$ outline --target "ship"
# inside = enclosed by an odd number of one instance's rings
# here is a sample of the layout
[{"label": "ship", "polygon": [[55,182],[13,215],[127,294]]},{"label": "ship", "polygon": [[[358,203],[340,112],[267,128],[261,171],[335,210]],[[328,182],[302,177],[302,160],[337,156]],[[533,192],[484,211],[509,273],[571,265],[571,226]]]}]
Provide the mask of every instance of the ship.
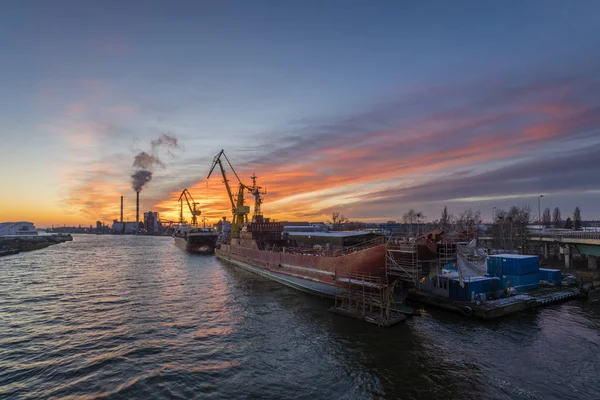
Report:
[{"label": "ship", "polygon": [[[283,224],[256,215],[251,222],[244,225],[239,233],[239,238],[232,237],[228,242],[220,244],[215,251],[216,257],[249,271],[302,291],[326,297],[334,297],[337,290],[346,283],[349,276],[365,276],[386,278],[386,246],[383,237],[376,237],[353,246],[346,247],[324,246],[301,246],[283,231]],[[344,235],[343,231],[331,234]]]},{"label": "ship", "polygon": [[173,235],[175,243],[177,246],[189,252],[205,254],[213,254],[214,252],[218,236],[216,231],[209,227],[194,227],[186,224],[182,224],[177,226]]},{"label": "ship", "polygon": [[[202,214],[198,207],[199,203],[194,200],[188,189],[184,189],[181,194],[178,200],[180,204],[180,222],[175,228],[173,236],[176,245],[181,248],[189,252],[205,254],[213,254],[216,246],[219,235],[212,227],[206,227],[206,220],[201,228],[199,228],[197,218]],[[191,214],[191,224],[185,223],[183,215],[183,205],[184,199]]]},{"label": "ship", "polygon": [[[390,285],[386,262],[388,256],[385,236],[373,234],[363,235],[362,240],[355,241],[349,246],[334,244],[334,238],[356,235],[352,232],[344,232],[318,233],[323,239],[320,245],[310,245],[299,243],[290,232],[284,232],[283,225],[263,216],[261,209],[263,190],[256,182],[257,176],[252,175],[252,184],[244,184],[236,173],[222,149],[214,159],[207,178],[208,180],[216,167],[220,169],[232,210],[232,221],[227,221],[225,217],[216,227],[220,235],[219,244],[215,252],[216,257],[247,270],[303,291],[327,297],[336,297],[339,289],[358,278]],[[224,167],[224,160],[229,165],[238,182],[237,196],[235,197]],[[429,239],[428,243],[418,244],[423,253],[422,257],[435,256],[435,246]],[[254,214],[248,222],[249,207],[244,203],[244,193],[250,193],[254,198]]]}]

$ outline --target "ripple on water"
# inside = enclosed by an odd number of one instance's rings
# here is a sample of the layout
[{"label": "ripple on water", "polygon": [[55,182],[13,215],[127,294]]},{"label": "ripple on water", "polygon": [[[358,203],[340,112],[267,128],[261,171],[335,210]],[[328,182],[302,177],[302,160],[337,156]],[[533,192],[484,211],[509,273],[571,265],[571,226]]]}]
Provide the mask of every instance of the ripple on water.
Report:
[{"label": "ripple on water", "polygon": [[1,260],[0,270],[0,398],[149,399],[158,398],[393,399],[441,398],[484,399],[593,398],[600,390],[600,335],[600,310],[575,301],[492,323],[479,322],[435,310],[388,331],[328,313],[330,301],[314,298],[216,261],[213,257],[196,257],[179,250],[168,237],[75,235],[75,241]]}]

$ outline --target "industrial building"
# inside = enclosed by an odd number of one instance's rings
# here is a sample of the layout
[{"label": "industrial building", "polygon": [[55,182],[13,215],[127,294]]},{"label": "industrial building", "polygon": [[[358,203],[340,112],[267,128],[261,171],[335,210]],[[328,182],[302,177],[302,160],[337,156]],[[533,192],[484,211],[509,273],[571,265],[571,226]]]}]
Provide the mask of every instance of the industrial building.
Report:
[{"label": "industrial building", "polygon": [[113,220],[113,223],[111,228],[111,232],[115,234],[134,234],[138,232],[139,232],[139,223],[133,222],[120,222],[117,220]]},{"label": "industrial building", "polygon": [[161,225],[159,220],[159,216],[157,212],[148,211],[144,213],[144,227],[145,231],[149,234],[157,234],[161,232]]},{"label": "industrial building", "polygon": [[6,222],[0,223],[0,235],[37,235],[38,233],[33,223],[25,221],[20,221],[16,222]]}]

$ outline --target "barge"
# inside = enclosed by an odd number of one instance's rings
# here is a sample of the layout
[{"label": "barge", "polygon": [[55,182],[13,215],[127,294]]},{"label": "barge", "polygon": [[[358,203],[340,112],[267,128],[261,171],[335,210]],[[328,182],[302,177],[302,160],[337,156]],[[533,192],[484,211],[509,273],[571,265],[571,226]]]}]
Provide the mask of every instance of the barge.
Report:
[{"label": "barge", "polygon": [[173,236],[176,245],[181,248],[189,252],[204,254],[213,254],[217,243],[218,235],[212,228],[202,227],[203,228],[180,225],[175,231]]},{"label": "barge", "polygon": [[456,301],[430,293],[413,290],[409,292],[408,300],[433,306],[462,314],[467,317],[475,317],[483,319],[495,319],[528,310],[584,296],[582,292],[579,288],[573,287],[571,288],[549,288],[546,290],[540,290],[526,294],[519,294],[514,296],[490,300],[474,302],[468,302]]},{"label": "barge", "polygon": [[467,275],[469,271],[464,265],[460,251],[458,257],[458,271],[423,278],[408,292],[408,300],[431,305],[460,313],[468,317],[478,317],[484,319],[492,319],[579,297],[584,297],[585,293],[577,285],[576,279],[571,276],[563,278],[560,270],[540,268],[539,257],[534,255],[501,254],[481,257],[485,275]]}]

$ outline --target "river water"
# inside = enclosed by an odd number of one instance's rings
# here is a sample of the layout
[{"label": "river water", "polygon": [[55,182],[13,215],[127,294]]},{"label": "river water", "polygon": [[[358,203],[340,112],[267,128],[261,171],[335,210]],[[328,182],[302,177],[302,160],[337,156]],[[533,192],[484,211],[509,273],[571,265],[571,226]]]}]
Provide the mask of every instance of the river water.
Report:
[{"label": "river water", "polygon": [[155,398],[258,399],[600,399],[600,307],[577,300],[517,315],[497,322],[482,322],[434,309],[423,309],[424,315],[387,330],[330,313],[331,301],[307,295],[205,256],[190,255],[175,246],[169,237],[75,235],[75,241],[0,259],[0,398],[149,399]]}]

